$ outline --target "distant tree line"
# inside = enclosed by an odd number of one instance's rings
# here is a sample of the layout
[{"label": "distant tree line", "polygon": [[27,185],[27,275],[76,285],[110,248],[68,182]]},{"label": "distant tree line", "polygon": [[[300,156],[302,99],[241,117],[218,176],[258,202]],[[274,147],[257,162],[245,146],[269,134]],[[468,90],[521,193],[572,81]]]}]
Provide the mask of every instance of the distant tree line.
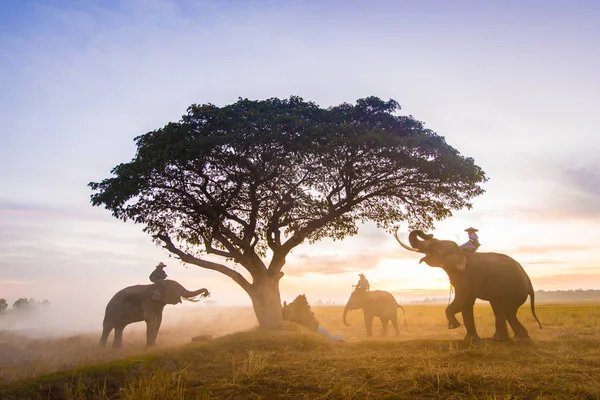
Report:
[{"label": "distant tree line", "polygon": [[[21,311],[25,310],[32,309],[37,306],[50,306],[49,300],[37,301],[33,298],[28,299],[26,298],[20,298],[14,302],[12,308],[16,311]],[[5,298],[0,298],[0,313],[6,311],[8,307],[8,303]]]},{"label": "distant tree line", "polygon": [[[535,291],[535,302],[565,302],[588,301],[600,301],[600,290],[594,289],[588,289],[586,290],[580,289],[574,290],[559,290],[553,291],[539,290]],[[435,298],[430,298],[420,301],[413,301],[409,303],[418,304],[440,304],[448,302],[448,297],[437,297]]]},{"label": "distant tree line", "polygon": [[559,302],[564,301],[596,301],[600,300],[600,290],[592,289],[587,290],[579,289],[574,290],[559,290],[553,291],[537,290],[535,293],[536,301],[548,302],[553,301]]}]

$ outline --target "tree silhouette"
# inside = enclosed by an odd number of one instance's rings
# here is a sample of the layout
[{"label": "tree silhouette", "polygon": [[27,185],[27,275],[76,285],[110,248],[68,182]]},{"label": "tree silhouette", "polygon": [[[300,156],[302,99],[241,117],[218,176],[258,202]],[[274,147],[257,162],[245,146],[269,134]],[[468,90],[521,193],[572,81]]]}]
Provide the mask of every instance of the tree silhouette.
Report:
[{"label": "tree silhouette", "polygon": [[3,298],[0,298],[0,313],[5,311],[7,309],[8,305],[7,301]]},{"label": "tree silhouette", "polygon": [[31,308],[35,303],[33,299],[30,299],[33,301],[31,301],[26,298],[20,298],[14,302],[13,305],[13,309],[18,310],[26,310]]},{"label": "tree silhouette", "polygon": [[[340,239],[358,233],[358,222],[373,221],[388,231],[399,221],[407,221],[411,227],[432,228],[434,221],[450,216],[451,211],[471,207],[470,199],[483,193],[480,184],[486,180],[484,172],[469,158],[463,157],[442,138],[411,116],[396,115],[400,107],[394,100],[384,101],[375,97],[359,99],[355,105],[346,103],[326,109],[297,97],[282,100],[275,98],[262,101],[241,100],[221,108],[211,104],[192,105],[180,121],[135,138],[138,153],[130,162],[117,165],[112,171],[112,176],[98,183],[90,182],[92,205],[106,207],[117,218],[143,224],[156,241],[184,262],[226,274],[250,295],[259,324],[264,327],[278,327],[282,318],[279,283],[287,256],[293,248],[306,241],[313,243],[325,237]],[[233,268],[203,258],[207,253],[231,260],[245,268],[252,278],[251,282]]]}]

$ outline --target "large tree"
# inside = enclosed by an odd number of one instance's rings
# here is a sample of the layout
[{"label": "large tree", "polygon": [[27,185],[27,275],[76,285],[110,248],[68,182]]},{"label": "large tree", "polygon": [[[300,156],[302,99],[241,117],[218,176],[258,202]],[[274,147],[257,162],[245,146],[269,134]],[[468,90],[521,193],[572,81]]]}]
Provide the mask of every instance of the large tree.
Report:
[{"label": "large tree", "polygon": [[[396,222],[405,221],[415,227],[432,228],[434,221],[450,216],[451,211],[471,207],[471,199],[483,193],[481,185],[486,179],[484,172],[469,158],[463,156],[440,136],[412,117],[398,115],[400,107],[396,101],[371,97],[325,109],[297,97],[259,101],[244,99],[223,107],[207,104],[190,106],[181,120],[135,138],[138,153],[130,162],[117,165],[109,178],[88,184],[94,192],[91,197],[92,205],[107,207],[115,217],[142,224],[155,241],[186,263],[220,272],[239,284],[250,296],[260,326],[277,328],[282,318],[279,284],[287,254],[303,241],[314,242],[326,237],[339,239],[358,233],[358,222],[373,221],[388,231]],[[251,281],[225,264],[206,260],[207,253],[234,261],[248,271]]]}]

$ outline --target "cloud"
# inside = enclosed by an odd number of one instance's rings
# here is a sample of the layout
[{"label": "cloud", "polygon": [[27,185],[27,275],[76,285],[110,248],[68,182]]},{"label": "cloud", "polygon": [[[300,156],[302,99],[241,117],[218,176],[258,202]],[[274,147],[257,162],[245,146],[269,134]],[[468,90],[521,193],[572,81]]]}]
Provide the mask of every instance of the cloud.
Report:
[{"label": "cloud", "polygon": [[554,221],[558,222],[567,221],[598,221],[600,217],[600,164],[583,157],[577,161],[567,160],[546,159],[539,162],[547,169],[539,175],[543,190],[539,191],[544,196],[529,204],[516,207],[511,210],[505,210],[505,215],[527,221]]},{"label": "cloud", "polygon": [[577,167],[567,168],[564,173],[566,176],[566,182],[571,192],[569,208],[573,210],[573,212],[596,218],[600,218],[600,165],[598,162]]},{"label": "cloud", "polygon": [[600,164],[595,164],[593,165],[587,165],[582,167],[567,169],[567,176],[570,178],[573,185],[584,193],[597,199],[600,199]]},{"label": "cloud", "polygon": [[348,237],[342,241],[336,241],[325,239],[311,245],[304,243],[296,248],[287,259],[283,272],[287,275],[296,277],[314,274],[325,275],[332,275],[353,272],[368,271],[375,268],[385,259],[400,259],[410,260],[414,259],[414,254],[402,249],[395,240],[392,235],[377,227],[374,223],[369,222],[359,225],[359,235]]},{"label": "cloud", "polygon": [[600,267],[597,267],[594,272],[578,273],[575,271],[569,274],[555,274],[543,276],[538,276],[532,279],[532,281],[536,290],[544,289],[547,290],[559,290],[588,289],[596,289],[600,288]]},{"label": "cloud", "polygon": [[523,262],[520,264],[527,265],[560,265],[564,264],[564,262],[551,260],[538,260],[536,261],[531,261]]},{"label": "cloud", "polygon": [[[548,245],[546,246],[521,246],[517,247],[512,250],[515,253],[526,253],[543,254],[561,252],[578,252],[590,250],[589,246],[573,245],[563,245],[559,246],[553,245]],[[547,263],[545,262],[537,262],[540,263]]]},{"label": "cloud", "polygon": [[312,274],[327,275],[332,275],[350,272],[358,272],[372,269],[385,257],[372,253],[360,253],[362,254],[342,255],[323,255],[311,256],[306,254],[295,257],[286,264],[284,271],[286,275],[298,277]]}]

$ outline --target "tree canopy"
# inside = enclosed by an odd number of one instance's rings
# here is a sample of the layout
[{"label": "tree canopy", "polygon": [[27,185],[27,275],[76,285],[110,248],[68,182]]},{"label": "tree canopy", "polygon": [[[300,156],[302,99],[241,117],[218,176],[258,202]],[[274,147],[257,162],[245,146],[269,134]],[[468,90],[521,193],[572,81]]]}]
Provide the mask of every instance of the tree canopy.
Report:
[{"label": "tree canopy", "polygon": [[252,295],[252,283],[225,265],[201,259],[202,254],[211,254],[233,260],[248,270],[255,281],[264,276],[280,277],[285,258],[293,248],[305,241],[314,242],[326,237],[340,239],[358,233],[358,223],[372,221],[388,231],[396,222],[405,221],[412,227],[431,229],[435,221],[450,216],[452,211],[471,207],[471,200],[484,192],[480,185],[488,179],[472,158],[463,156],[440,136],[412,117],[399,115],[400,105],[394,100],[384,101],[376,97],[360,98],[355,105],[344,103],[334,107],[322,108],[299,97],[284,99],[273,98],[261,101],[242,99],[223,107],[207,104],[190,106],[181,120],[135,138],[137,153],[130,162],[117,165],[109,178],[88,184],[94,192],[91,197],[92,205],[106,207],[117,218],[143,224],[145,231],[184,261],[224,273],[233,279]]}]

